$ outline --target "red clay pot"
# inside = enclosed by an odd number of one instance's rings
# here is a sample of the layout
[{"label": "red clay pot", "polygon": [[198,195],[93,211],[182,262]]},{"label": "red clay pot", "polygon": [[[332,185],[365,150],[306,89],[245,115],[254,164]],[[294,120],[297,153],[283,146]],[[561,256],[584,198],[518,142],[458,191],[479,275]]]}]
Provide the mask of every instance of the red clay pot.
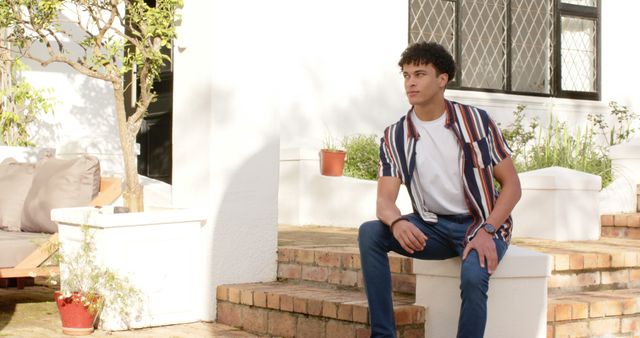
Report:
[{"label": "red clay pot", "polygon": [[335,150],[321,149],[320,154],[320,160],[321,174],[328,176],[342,176],[343,174],[346,152],[339,150]]},{"label": "red clay pot", "polygon": [[[89,335],[94,332],[94,326],[97,315],[97,313],[91,313],[87,307],[81,301],[82,294],[77,292],[73,293],[71,297],[65,298],[60,298],[61,293],[57,290],[54,294],[55,298],[62,322],[62,330],[64,334],[76,336]],[[97,298],[93,301],[98,302]]]}]

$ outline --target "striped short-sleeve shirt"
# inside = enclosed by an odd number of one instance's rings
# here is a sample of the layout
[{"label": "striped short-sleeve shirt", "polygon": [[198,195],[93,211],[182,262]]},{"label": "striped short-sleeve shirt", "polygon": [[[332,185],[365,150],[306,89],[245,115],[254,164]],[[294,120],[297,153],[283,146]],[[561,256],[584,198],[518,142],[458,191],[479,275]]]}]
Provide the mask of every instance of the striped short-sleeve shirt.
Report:
[{"label": "striped short-sleeve shirt", "polygon": [[[446,119],[445,126],[454,133],[464,156],[460,156],[460,163],[465,201],[473,220],[466,233],[465,244],[474,238],[478,231],[493,209],[498,196],[497,192],[494,186],[493,167],[501,161],[511,155],[511,151],[500,130],[485,110],[474,107],[446,100]],[[437,214],[424,209],[423,194],[420,187],[413,178],[416,168],[416,142],[420,136],[417,132],[410,118],[411,110],[396,123],[386,128],[380,144],[379,176],[391,176],[398,177],[407,188],[412,201],[414,212],[421,216],[427,222],[437,222]],[[498,226],[497,237],[509,243],[511,238],[512,219],[510,215],[503,225]]]}]

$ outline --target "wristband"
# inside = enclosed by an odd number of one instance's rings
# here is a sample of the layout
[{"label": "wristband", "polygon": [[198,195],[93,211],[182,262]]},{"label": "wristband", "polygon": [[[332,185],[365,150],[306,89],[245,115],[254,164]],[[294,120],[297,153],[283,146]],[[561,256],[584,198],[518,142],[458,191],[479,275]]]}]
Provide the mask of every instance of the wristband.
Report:
[{"label": "wristband", "polygon": [[390,223],[392,224],[389,225],[390,229],[393,225],[402,220],[409,221],[408,217],[404,216],[401,216],[399,217]]}]

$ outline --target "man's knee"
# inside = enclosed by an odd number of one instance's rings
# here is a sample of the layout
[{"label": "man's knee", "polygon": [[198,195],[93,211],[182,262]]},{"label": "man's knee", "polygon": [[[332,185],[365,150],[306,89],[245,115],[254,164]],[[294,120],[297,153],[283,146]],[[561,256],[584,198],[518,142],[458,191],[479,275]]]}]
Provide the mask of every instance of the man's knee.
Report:
[{"label": "man's knee", "polygon": [[461,291],[471,291],[475,290],[485,292],[488,287],[489,277],[490,276],[485,268],[481,267],[479,261],[476,251],[471,251],[464,262],[462,264],[460,285]]},{"label": "man's knee", "polygon": [[358,235],[358,241],[361,248],[368,247],[377,241],[380,240],[383,235],[382,231],[385,230],[386,225],[385,225],[379,220],[364,222],[359,228]]}]

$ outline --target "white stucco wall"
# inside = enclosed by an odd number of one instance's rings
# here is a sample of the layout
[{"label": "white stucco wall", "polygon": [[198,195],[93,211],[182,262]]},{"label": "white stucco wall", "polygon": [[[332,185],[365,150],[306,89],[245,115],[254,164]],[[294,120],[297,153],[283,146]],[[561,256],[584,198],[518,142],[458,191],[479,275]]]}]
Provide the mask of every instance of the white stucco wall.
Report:
[{"label": "white stucco wall", "polygon": [[640,99],[638,81],[640,77],[640,64],[636,61],[640,51],[640,46],[632,41],[640,30],[640,24],[637,19],[637,14],[640,10],[640,2],[632,0],[617,0],[615,1],[601,1],[602,9],[602,31],[601,35],[602,47],[602,98],[604,102],[615,100],[621,104],[628,105],[634,108],[636,112],[640,111]]},{"label": "white stucco wall", "polygon": [[[396,121],[408,108],[397,63],[401,53],[408,43],[408,7],[406,1],[342,1],[313,1],[287,9],[286,13],[298,13],[293,20],[279,14],[275,21],[291,22],[291,42],[281,51],[284,56],[296,56],[277,81],[288,88],[287,106],[281,113],[281,148],[319,148],[328,131],[336,138],[357,133],[375,133],[380,135],[384,127]],[[478,106],[489,111],[494,118],[505,126],[510,122],[517,104],[526,104],[525,115],[539,118],[543,126],[547,124],[550,113],[571,125],[585,126],[587,113],[600,113],[608,115],[608,102],[614,100],[629,106],[637,111],[640,106],[635,80],[640,76],[640,66],[633,59],[640,47],[628,42],[628,34],[636,25],[631,17],[640,4],[631,0],[602,1],[602,101],[575,100],[452,90],[445,92],[447,98]],[[277,3],[271,6],[284,8]],[[304,14],[312,12],[313,16]]]},{"label": "white stucco wall", "polygon": [[373,1],[359,0],[343,1],[333,0],[328,1],[301,1],[292,3],[292,7],[279,5],[283,2],[271,3],[277,15],[273,22],[284,20],[288,23],[286,42],[279,54],[288,59],[287,65],[275,79],[286,89],[287,98],[281,114],[281,143],[283,148],[303,146],[319,147],[328,132],[336,137],[354,133],[379,133],[405,109],[401,75],[396,64],[402,51],[406,47],[408,20],[406,1]]}]

